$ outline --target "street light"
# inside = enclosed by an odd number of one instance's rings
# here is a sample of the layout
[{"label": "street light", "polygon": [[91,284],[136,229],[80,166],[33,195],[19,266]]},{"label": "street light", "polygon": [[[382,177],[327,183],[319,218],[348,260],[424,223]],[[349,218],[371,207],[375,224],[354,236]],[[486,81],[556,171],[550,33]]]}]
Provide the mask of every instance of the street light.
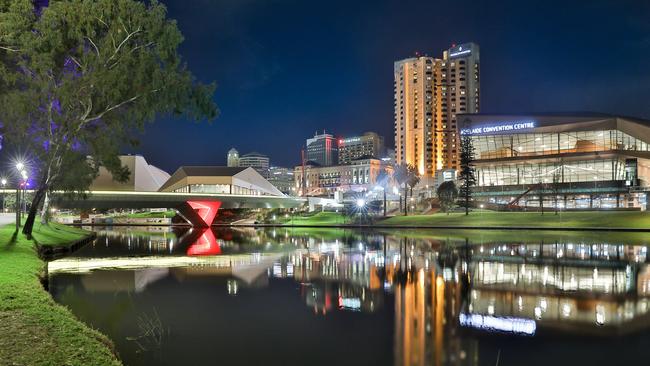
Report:
[{"label": "street light", "polygon": [[22,169],[21,174],[21,176],[23,180],[22,185],[22,193],[21,200],[22,204],[21,211],[27,211],[26,206],[26,190],[28,182],[28,175],[26,171]]},{"label": "street light", "polygon": [[[16,190],[16,217],[15,221],[16,227],[16,231],[18,232],[20,228],[21,224],[21,184],[19,181]],[[25,165],[22,161],[18,161],[15,165],[16,169],[24,181],[22,184],[24,186],[26,180],[27,174],[24,169]]]},{"label": "street light", "polygon": [[357,207],[360,208],[364,208],[366,204],[366,201],[363,199],[358,199],[356,202]]},{"label": "street light", "polygon": [[0,179],[0,183],[2,186],[3,191],[2,194],[2,211],[4,214],[5,210],[5,197],[6,193],[5,190],[7,182],[7,180],[6,178],[2,178]]}]

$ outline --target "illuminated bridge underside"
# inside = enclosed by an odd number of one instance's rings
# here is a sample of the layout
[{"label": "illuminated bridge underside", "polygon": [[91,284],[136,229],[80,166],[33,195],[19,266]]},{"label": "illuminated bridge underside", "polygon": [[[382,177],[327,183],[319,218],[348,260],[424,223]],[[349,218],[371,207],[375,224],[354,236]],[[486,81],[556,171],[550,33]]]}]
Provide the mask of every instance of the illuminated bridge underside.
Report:
[{"label": "illuminated bridge underside", "polygon": [[192,226],[210,226],[220,208],[234,209],[241,208],[294,208],[302,205],[307,201],[301,198],[272,196],[257,196],[235,195],[177,193],[155,192],[126,192],[104,191],[93,191],[88,193],[86,199],[71,199],[59,194],[54,194],[52,198],[52,205],[60,209],[75,209],[90,210],[165,208],[175,208]]}]

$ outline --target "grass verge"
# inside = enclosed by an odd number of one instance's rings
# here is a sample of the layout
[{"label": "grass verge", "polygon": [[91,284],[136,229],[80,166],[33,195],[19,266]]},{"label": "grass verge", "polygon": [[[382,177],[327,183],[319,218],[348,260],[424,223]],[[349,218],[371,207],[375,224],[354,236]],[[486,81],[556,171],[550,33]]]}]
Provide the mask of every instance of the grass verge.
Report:
[{"label": "grass verge", "polygon": [[[543,215],[538,212],[500,212],[482,210],[472,212],[467,216],[462,213],[456,213],[446,214],[440,213],[424,215],[396,216],[375,221],[375,225],[396,226],[471,227],[524,227],[547,228],[626,228],[631,229],[650,228],[650,212],[632,211],[601,211],[579,212],[561,212],[556,215],[552,212],[547,212]],[[277,222],[286,225],[332,226],[350,224],[350,218],[346,218],[343,214],[331,212],[322,212],[307,216],[296,216],[292,218],[283,218]]]},{"label": "grass verge", "polygon": [[335,225],[342,225],[348,223],[349,219],[340,213],[330,212],[320,212],[315,214],[306,216],[295,216],[287,218],[283,217],[277,222],[287,225],[320,225],[324,226]]},{"label": "grass verge", "polygon": [[455,226],[488,227],[492,226],[513,227],[537,227],[541,228],[548,227],[571,228],[628,228],[632,229],[645,228],[650,228],[650,213],[637,211],[629,212],[603,211],[581,212],[564,212],[556,215],[552,212],[548,212],[543,215],[537,212],[503,212],[484,211],[480,212],[473,212],[466,216],[462,213],[452,213],[448,215],[440,213],[429,215],[397,216],[380,221],[379,225],[412,226]]},{"label": "grass verge", "polygon": [[[43,272],[44,262],[37,257],[34,240],[28,240],[21,234],[14,234],[14,225],[0,226],[0,363],[11,365],[121,365],[111,350],[112,345],[108,338],[78,321],[68,309],[55,303],[48,292],[43,289],[38,276]],[[89,235],[86,231],[52,223],[46,226],[35,225],[34,238],[40,245],[65,245]]]}]

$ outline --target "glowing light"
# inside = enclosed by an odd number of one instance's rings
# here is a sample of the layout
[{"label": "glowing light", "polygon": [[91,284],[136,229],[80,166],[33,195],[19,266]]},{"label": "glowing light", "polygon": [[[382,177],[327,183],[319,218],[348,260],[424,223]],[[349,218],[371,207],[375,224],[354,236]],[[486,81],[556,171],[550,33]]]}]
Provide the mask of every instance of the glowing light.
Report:
[{"label": "glowing light", "polygon": [[477,314],[469,314],[461,313],[459,316],[460,325],[489,331],[496,331],[519,334],[526,335],[534,335],[536,330],[536,323],[534,320],[521,318],[507,317],[499,317]]},{"label": "glowing light", "polygon": [[366,201],[363,199],[358,199],[356,202],[357,207],[362,208],[364,208],[366,204]]},{"label": "glowing light", "polygon": [[200,256],[217,255],[221,254],[221,249],[211,229],[205,229],[204,231],[196,242],[188,248],[187,253],[188,256]]},{"label": "glowing light", "polygon": [[496,125],[488,126],[477,127],[468,129],[462,129],[460,133],[462,135],[469,134],[467,135],[482,134],[498,132],[510,131],[535,128],[535,121],[528,121],[524,120],[511,123],[500,124]]},{"label": "glowing light", "polygon": [[218,210],[221,205],[221,201],[187,201],[188,205],[193,209],[197,211],[198,214],[208,227],[211,226],[216,216]]}]

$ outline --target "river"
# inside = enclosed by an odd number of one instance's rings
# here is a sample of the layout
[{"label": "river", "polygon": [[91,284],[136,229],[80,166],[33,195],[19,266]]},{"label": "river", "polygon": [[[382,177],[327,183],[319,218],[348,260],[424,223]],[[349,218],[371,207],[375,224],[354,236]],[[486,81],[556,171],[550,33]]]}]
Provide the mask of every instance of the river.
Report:
[{"label": "river", "polygon": [[363,231],[336,229],[247,228],[202,230],[161,227],[94,227],[98,239],[70,256],[48,263],[49,290],[56,301],[68,307],[80,319],[110,337],[125,365],[550,365],[576,365],[645,364],[650,342],[650,271],[648,267],[647,234],[564,232],[423,230]]}]

